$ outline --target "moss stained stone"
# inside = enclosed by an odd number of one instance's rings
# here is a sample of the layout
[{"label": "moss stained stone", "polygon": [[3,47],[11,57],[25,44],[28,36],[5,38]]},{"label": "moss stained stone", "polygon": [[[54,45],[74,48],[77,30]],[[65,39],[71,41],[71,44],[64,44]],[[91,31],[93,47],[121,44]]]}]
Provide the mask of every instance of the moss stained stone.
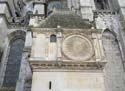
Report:
[{"label": "moss stained stone", "polygon": [[77,28],[86,29],[90,29],[92,26],[89,21],[83,19],[78,15],[72,12],[65,11],[67,12],[63,11],[57,11],[53,12],[50,16],[40,23],[38,27],[43,28],[56,28],[59,24],[61,27],[68,28]]}]

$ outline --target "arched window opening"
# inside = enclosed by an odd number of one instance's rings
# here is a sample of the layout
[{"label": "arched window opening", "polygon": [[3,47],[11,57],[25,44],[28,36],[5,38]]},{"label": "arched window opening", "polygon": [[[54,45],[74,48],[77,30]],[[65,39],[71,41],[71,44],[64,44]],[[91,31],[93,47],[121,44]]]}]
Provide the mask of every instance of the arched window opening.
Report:
[{"label": "arched window opening", "polygon": [[99,10],[105,10],[109,9],[109,5],[108,0],[94,0],[96,8]]},{"label": "arched window opening", "polygon": [[57,42],[57,39],[56,34],[55,36],[54,34],[50,36],[50,42]]},{"label": "arched window opening", "polygon": [[18,79],[20,68],[22,56],[22,54],[24,46],[24,40],[20,38],[12,40],[12,42],[10,44],[10,49],[8,57],[8,62],[7,63],[5,75],[3,83],[3,87],[16,87],[16,84]]},{"label": "arched window opening", "polygon": [[50,15],[53,11],[55,9],[62,9],[62,2],[57,0],[53,0],[55,1],[51,1],[48,3],[48,7],[47,10],[48,8],[47,12],[48,10],[48,15]]}]

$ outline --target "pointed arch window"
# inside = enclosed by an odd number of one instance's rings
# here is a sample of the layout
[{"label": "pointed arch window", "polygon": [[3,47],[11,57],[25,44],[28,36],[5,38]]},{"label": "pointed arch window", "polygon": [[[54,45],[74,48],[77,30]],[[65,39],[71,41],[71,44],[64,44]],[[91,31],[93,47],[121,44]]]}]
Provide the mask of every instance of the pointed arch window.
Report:
[{"label": "pointed arch window", "polygon": [[95,4],[97,10],[105,10],[109,9],[109,1],[107,0],[94,0]]}]

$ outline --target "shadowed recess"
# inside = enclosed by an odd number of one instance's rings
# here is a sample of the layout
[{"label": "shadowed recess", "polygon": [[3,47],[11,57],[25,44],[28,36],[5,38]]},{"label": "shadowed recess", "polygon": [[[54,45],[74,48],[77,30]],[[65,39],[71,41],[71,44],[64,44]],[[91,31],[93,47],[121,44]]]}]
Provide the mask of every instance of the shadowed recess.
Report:
[{"label": "shadowed recess", "polygon": [[13,41],[10,45],[10,51],[8,56],[8,60],[6,69],[5,76],[3,84],[3,87],[15,87],[16,85],[16,83],[18,79],[20,67],[22,55],[23,50],[24,46],[24,40],[22,39],[17,39]]}]

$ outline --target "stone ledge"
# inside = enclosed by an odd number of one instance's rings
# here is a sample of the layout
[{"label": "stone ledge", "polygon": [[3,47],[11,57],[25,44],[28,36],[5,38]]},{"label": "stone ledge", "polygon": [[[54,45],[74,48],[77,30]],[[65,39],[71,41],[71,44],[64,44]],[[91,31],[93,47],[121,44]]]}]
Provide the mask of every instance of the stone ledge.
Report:
[{"label": "stone ledge", "polygon": [[106,61],[97,62],[91,61],[79,62],[75,61],[77,62],[67,61],[68,62],[64,61],[36,61],[30,60],[30,64],[33,70],[42,69],[59,69],[74,70],[103,70],[104,67],[106,63]]}]

